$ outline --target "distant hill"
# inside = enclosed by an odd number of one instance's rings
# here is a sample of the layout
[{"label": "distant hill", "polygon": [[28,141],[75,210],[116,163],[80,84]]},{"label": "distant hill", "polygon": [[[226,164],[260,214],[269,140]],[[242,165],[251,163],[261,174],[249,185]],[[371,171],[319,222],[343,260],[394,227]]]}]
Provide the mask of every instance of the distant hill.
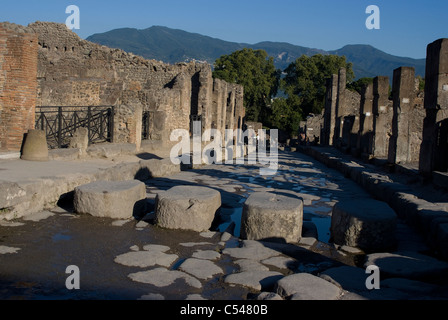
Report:
[{"label": "distant hill", "polygon": [[338,50],[328,51],[303,47],[282,42],[262,42],[255,44],[229,42],[195,33],[191,33],[181,30],[158,26],[154,26],[147,29],[141,30],[129,28],[124,28],[90,36],[86,40],[113,48],[117,48],[151,59],[159,60],[171,64],[192,60],[205,61],[213,65],[216,59],[222,56],[244,48],[262,49],[275,59],[276,68],[283,69],[302,55],[331,54],[346,56],[347,61],[353,62],[356,78],[369,77],[380,75],[389,76],[392,80],[393,70],[401,66],[408,66],[416,68],[416,75],[425,76],[425,59],[416,59],[393,56],[368,45],[348,45]]}]

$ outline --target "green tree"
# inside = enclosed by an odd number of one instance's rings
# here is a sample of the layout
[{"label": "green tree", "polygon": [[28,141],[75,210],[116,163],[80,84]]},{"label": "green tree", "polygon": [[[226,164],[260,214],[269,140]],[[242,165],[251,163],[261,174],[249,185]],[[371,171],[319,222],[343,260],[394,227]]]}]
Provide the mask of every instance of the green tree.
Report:
[{"label": "green tree", "polygon": [[293,108],[291,103],[287,99],[283,98],[274,98],[271,108],[271,113],[269,125],[273,128],[277,128],[284,131],[290,135],[297,134],[302,118],[299,110]]},{"label": "green tree", "polygon": [[280,72],[275,68],[273,58],[268,56],[265,50],[255,50],[246,48],[235,52],[229,55],[225,55],[216,60],[214,67],[213,77],[224,80],[231,83],[236,83],[244,86],[244,99],[246,110],[246,117],[248,121],[261,121],[266,122],[269,115],[268,106],[271,102],[272,97],[276,96],[279,85],[279,80]]},{"label": "green tree", "polygon": [[286,75],[282,80],[281,88],[284,90],[288,97],[288,102],[293,109],[300,110],[302,118],[306,118],[309,114],[320,114],[324,107],[326,91],[326,80],[334,74],[337,74],[340,68],[346,68],[347,74],[347,82],[350,83],[354,78],[354,73],[352,69],[352,64],[346,62],[346,58],[335,55],[323,55],[319,54],[311,57],[304,55],[297,59],[295,62],[291,63],[285,71]]},{"label": "green tree", "polygon": [[373,83],[373,80],[375,79],[366,77],[365,78],[361,78],[347,85],[347,89],[349,89],[357,92],[362,95],[362,91],[363,87]]}]

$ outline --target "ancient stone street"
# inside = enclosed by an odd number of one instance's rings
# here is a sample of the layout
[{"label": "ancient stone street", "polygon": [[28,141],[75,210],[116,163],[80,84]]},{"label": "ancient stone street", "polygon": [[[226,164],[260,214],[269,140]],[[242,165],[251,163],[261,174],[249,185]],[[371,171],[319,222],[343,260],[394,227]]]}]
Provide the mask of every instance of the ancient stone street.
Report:
[{"label": "ancient stone street", "polygon": [[[338,171],[327,167],[313,158],[302,153],[280,152],[279,169],[275,176],[260,176],[257,165],[212,165],[145,180],[147,194],[147,213],[144,217],[118,220],[75,214],[70,198],[57,206],[36,212],[27,212],[22,218],[0,221],[0,299],[48,299],[203,300],[252,300],[257,299],[286,300],[359,300],[444,299],[448,296],[447,263],[432,256],[421,235],[414,231],[402,220],[398,220],[396,233],[397,247],[390,251],[367,254],[356,248],[331,244],[330,238],[331,213],[338,202],[356,200],[372,201],[372,195]],[[303,200],[303,224],[302,237],[299,243],[269,242],[240,239],[241,216],[246,199],[255,192],[267,192]],[[155,225],[155,198],[176,186],[200,186],[220,191],[222,202],[220,216],[209,231],[201,232],[164,229]],[[366,286],[366,266],[373,262],[381,269],[381,289],[369,291]],[[80,290],[67,290],[65,283],[67,278],[66,267],[76,265],[80,270]],[[139,158],[127,156],[115,158],[108,170],[120,168],[125,175],[126,167],[132,171]],[[70,162],[51,161],[54,167],[67,165],[78,172],[82,171],[77,165],[86,167],[89,160]],[[18,160],[2,160],[0,165],[6,177],[11,176]],[[94,169],[92,164],[84,179],[105,169]],[[33,177],[34,181],[42,179],[56,180],[62,177]]]}]

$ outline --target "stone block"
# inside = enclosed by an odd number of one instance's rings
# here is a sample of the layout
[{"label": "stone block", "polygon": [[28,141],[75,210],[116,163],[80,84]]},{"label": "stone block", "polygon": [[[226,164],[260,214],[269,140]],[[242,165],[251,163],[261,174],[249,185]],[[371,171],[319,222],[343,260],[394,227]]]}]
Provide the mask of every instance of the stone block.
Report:
[{"label": "stone block", "polygon": [[48,161],[49,159],[48,147],[45,132],[41,130],[29,130],[29,132],[27,133],[23,148],[22,153],[21,159],[29,161]]},{"label": "stone block", "polygon": [[210,229],[217,213],[221,206],[221,194],[217,191],[211,188],[192,186],[178,186],[158,195],[156,199],[156,215],[155,222],[157,226],[168,229],[181,230],[189,230],[199,232],[206,231]]},{"label": "stone block", "polygon": [[243,211],[241,227],[241,238],[251,240],[279,240],[294,243],[298,243],[302,235],[303,219],[303,201],[297,198],[290,197],[264,192],[258,192],[251,195],[245,202]]},{"label": "stone block", "polygon": [[333,242],[339,245],[345,245],[353,247],[357,247],[368,252],[373,252],[390,249],[395,247],[397,242],[395,236],[397,221],[397,215],[386,203],[370,199],[360,199],[349,201],[341,202],[335,205],[333,209],[331,225],[331,235]]},{"label": "stone block", "polygon": [[105,217],[115,219],[128,219],[140,216],[144,214],[146,209],[146,188],[144,183],[135,180],[129,181],[121,181],[117,182],[107,181],[98,181],[75,188],[74,203],[75,212],[82,214],[89,214],[95,217]]},{"label": "stone block", "polygon": [[70,139],[69,148],[78,149],[79,149],[80,156],[81,155],[85,155],[89,146],[89,133],[87,128],[81,127],[76,130],[72,138]]}]

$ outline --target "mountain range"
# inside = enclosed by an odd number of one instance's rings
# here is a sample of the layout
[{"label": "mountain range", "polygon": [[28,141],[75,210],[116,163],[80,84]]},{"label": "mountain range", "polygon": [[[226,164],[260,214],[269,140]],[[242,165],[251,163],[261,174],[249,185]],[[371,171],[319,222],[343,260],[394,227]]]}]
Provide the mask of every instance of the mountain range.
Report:
[{"label": "mountain range", "polygon": [[369,45],[348,45],[338,50],[328,51],[304,47],[283,42],[261,42],[256,44],[240,43],[226,41],[195,33],[159,26],[155,26],[141,30],[130,28],[122,28],[90,36],[86,40],[113,48],[117,48],[150,59],[158,60],[171,64],[193,60],[204,61],[213,65],[216,59],[222,56],[244,48],[261,49],[266,51],[274,60],[276,67],[283,70],[298,58],[303,55],[311,56],[317,54],[333,54],[347,57],[347,61],[352,62],[356,78],[373,77],[380,75],[388,76],[392,79],[394,69],[403,66],[415,67],[416,75],[425,76],[426,59],[415,59],[395,56],[384,52]]}]

